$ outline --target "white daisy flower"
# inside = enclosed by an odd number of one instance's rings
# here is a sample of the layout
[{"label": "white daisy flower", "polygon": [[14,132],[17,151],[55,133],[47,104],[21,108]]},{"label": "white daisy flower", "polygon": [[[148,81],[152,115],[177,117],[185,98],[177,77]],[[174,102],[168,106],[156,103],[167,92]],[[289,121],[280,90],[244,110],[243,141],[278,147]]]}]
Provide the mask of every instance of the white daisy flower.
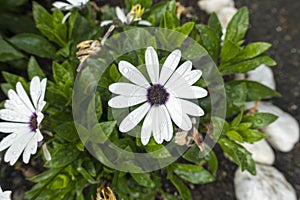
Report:
[{"label": "white daisy flower", "polygon": [[0,109],[0,119],[7,121],[8,122],[0,122],[0,132],[5,133],[11,133],[3,139],[0,143],[0,152],[8,148],[5,154],[4,159],[5,162],[9,162],[12,166],[17,160],[23,151],[23,162],[28,164],[31,154],[37,153],[38,142],[42,141],[43,137],[41,133],[39,128],[44,116],[41,112],[46,103],[44,99],[47,78],[40,81],[39,77],[35,76],[32,80],[30,84],[30,91],[31,101],[29,98],[21,83],[19,81],[16,85],[16,92],[11,89],[8,92],[8,96],[9,100],[6,100],[4,105],[5,109]]},{"label": "white daisy flower", "polygon": [[192,70],[192,61],[186,61],[177,68],[181,58],[181,50],[175,50],[169,55],[164,63],[159,73],[159,62],[157,54],[153,47],[148,47],[145,53],[145,63],[147,71],[151,81],[150,84],[139,70],[127,61],[120,61],[118,66],[120,73],[133,83],[114,83],[109,86],[109,90],[113,93],[119,95],[109,100],[108,105],[114,108],[125,108],[143,103],[124,118],[120,124],[119,129],[122,132],[129,132],[145,117],[142,127],[141,134],[141,139],[143,146],[148,143],[152,133],[156,142],[160,144],[165,140],[170,141],[173,135],[173,128],[172,121],[182,130],[187,131],[192,128],[192,123],[189,115],[194,116],[200,116],[204,115],[204,111],[197,105],[185,99],[197,99],[207,96],[207,90],[197,86],[191,86],[201,77],[202,73],[200,70]]},{"label": "white daisy flower", "polygon": [[[56,1],[51,5],[54,7],[54,11],[56,9],[64,11],[70,11],[75,8],[81,9],[82,8],[90,1],[88,0],[66,0],[68,3],[60,1]],[[62,20],[62,23],[64,23],[71,14],[71,12],[68,12],[64,17]]]},{"label": "white daisy flower", "polygon": [[[116,10],[116,14],[118,19],[121,23],[122,24],[129,25],[137,20],[139,25],[149,26],[153,25],[148,21],[146,20],[142,20],[141,16],[142,16],[144,12],[144,8],[142,8],[140,4],[137,4],[133,6],[130,12],[126,15],[124,11],[119,7],[117,5]],[[113,23],[113,20],[105,20],[101,22],[100,26],[105,26]]]},{"label": "white daisy flower", "polygon": [[0,188],[0,199],[3,200],[11,200],[11,193],[13,192],[9,191],[3,191],[1,187]]}]

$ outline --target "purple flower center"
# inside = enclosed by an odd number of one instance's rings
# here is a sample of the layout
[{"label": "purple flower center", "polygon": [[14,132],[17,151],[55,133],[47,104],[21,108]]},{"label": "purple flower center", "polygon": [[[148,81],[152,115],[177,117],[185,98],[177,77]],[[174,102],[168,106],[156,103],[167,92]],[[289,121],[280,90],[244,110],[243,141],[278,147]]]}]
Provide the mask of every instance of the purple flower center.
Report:
[{"label": "purple flower center", "polygon": [[153,105],[158,106],[166,103],[169,97],[169,94],[163,86],[159,84],[154,84],[147,88],[147,100],[153,107]]},{"label": "purple flower center", "polygon": [[37,117],[36,113],[33,113],[31,117],[30,118],[30,128],[32,132],[36,132],[36,130],[38,127]]}]

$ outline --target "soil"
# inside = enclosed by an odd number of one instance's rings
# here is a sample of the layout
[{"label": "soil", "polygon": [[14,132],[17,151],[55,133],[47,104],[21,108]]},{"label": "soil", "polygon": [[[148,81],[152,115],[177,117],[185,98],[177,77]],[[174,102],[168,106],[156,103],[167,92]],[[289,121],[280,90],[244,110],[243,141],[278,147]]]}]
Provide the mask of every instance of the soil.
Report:
[{"label": "soil", "polygon": [[[266,41],[273,45],[269,52],[270,56],[277,61],[278,65],[273,68],[278,92],[282,94],[281,98],[273,99],[274,104],[278,106],[285,111],[293,115],[300,122],[300,61],[299,57],[300,53],[300,38],[298,37],[300,30],[299,19],[300,1],[294,0],[236,0],[236,7],[239,8],[243,6],[248,6],[250,13],[251,27],[246,38],[246,42],[255,41]],[[217,154],[219,162],[219,168],[216,177],[216,181],[212,183],[195,187],[192,191],[192,195],[195,200],[205,199],[209,200],[214,199],[231,200],[235,199],[233,182],[234,172],[238,167],[224,157],[220,149],[216,146],[215,151]],[[292,185],[295,189],[299,198],[300,196],[300,143],[298,142],[293,150],[287,153],[282,153],[275,150],[276,154],[276,160],[274,166],[282,172],[286,178]],[[3,189],[9,189],[15,191],[15,196],[21,196],[24,191],[28,189],[33,185],[25,180],[22,171],[17,171],[12,167],[4,167],[1,164],[0,173],[0,182]],[[181,1],[184,6],[192,6],[199,20],[207,19],[207,15],[197,7],[197,0]],[[0,93],[0,101],[4,98]],[[289,133],[281,133],[286,135],[287,138]],[[6,170],[6,174],[2,173]]]}]

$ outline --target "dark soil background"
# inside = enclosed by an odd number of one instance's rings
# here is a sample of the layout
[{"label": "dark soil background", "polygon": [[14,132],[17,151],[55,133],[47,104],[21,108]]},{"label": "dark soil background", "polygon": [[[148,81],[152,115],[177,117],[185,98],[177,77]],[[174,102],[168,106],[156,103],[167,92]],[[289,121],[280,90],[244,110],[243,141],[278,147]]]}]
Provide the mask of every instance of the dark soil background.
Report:
[{"label": "dark soil background", "polygon": [[[272,57],[277,61],[278,65],[273,68],[278,91],[282,94],[282,98],[273,99],[274,104],[278,106],[285,111],[293,115],[300,122],[300,64],[300,36],[299,38],[300,26],[299,22],[300,14],[300,0],[235,0],[236,7],[248,6],[250,12],[251,27],[246,38],[246,42],[255,41],[264,41],[274,44],[269,52]],[[235,199],[233,181],[234,173],[237,167],[236,165],[225,159],[220,149],[216,146],[215,150],[219,160],[219,169],[216,177],[216,181],[212,183],[200,186],[196,186],[192,191],[193,195],[193,199],[197,200],[204,199],[208,200],[215,199],[230,200]],[[300,197],[300,143],[298,142],[294,149],[288,153],[283,153],[276,151],[276,156],[275,167],[281,171],[296,190],[298,198]],[[1,178],[0,182],[3,189],[8,189],[13,190],[16,196],[22,196],[23,191],[28,189],[30,186],[29,182],[24,182],[24,177],[21,171],[15,171],[12,167],[6,168],[6,174],[3,178],[2,174],[4,169],[1,164],[0,172]],[[206,14],[197,7],[197,0],[186,0],[180,2],[186,6],[192,6],[194,12],[201,21],[208,18]],[[289,133],[281,133],[286,135],[287,138]],[[0,101],[4,98],[0,96]],[[115,1],[111,4],[117,4]]]}]

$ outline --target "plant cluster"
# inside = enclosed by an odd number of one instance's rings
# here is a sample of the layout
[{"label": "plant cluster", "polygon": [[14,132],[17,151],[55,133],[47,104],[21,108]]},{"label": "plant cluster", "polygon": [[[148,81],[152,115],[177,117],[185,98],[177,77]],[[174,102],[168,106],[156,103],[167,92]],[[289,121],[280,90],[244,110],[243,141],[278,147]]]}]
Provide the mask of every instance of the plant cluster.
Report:
[{"label": "plant cluster", "polygon": [[[107,5],[99,8],[95,2],[85,2],[88,4],[50,11],[36,2],[32,2],[32,16],[20,11],[30,3],[24,0],[12,1],[1,1],[0,12],[0,46],[0,66],[5,83],[1,83],[1,90],[11,100],[15,100],[10,93],[22,96],[20,86],[24,87],[23,92],[31,95],[28,104],[33,102],[34,110],[31,114],[43,113],[43,119],[34,124],[34,132],[40,130],[44,137],[37,137],[32,144],[34,150],[29,152],[32,156],[29,162],[35,160],[43,167],[44,171],[28,180],[36,184],[26,195],[27,199],[89,199],[93,196],[99,199],[109,199],[115,197],[119,199],[154,199],[160,197],[167,199],[179,199],[175,195],[167,192],[164,183],[169,181],[176,188],[181,199],[191,199],[191,193],[188,184],[205,184],[213,181],[218,168],[217,156],[201,138],[208,137],[213,141],[242,169],[255,175],[255,163],[250,154],[240,143],[252,143],[267,137],[258,130],[275,121],[277,117],[269,113],[256,112],[254,108],[250,110],[244,110],[245,102],[258,101],[266,97],[279,96],[277,92],[257,82],[245,80],[233,80],[236,74],[245,73],[262,64],[273,66],[277,63],[266,54],[271,45],[264,42],[245,43],[244,38],[249,26],[249,14],[247,8],[240,8],[228,25],[227,30],[223,33],[219,20],[215,14],[211,15],[207,24],[192,22],[181,23],[175,0],[168,0],[153,4],[151,0],[125,0],[125,11],[120,19],[120,12]],[[152,172],[138,173],[118,171],[103,164],[88,152],[76,129],[80,128],[74,124],[72,109],[73,87],[77,75],[84,71],[84,66],[80,71],[76,69],[82,64],[78,58],[78,43],[89,40],[102,40],[109,26],[99,26],[103,20],[111,20],[116,29],[110,33],[111,37],[120,32],[133,29],[144,24],[139,23],[142,19],[153,26],[180,32],[185,37],[173,39],[171,34],[165,40],[173,43],[174,49],[180,49],[188,36],[204,47],[216,65],[224,83],[225,96],[221,99],[226,105],[226,119],[213,116],[210,96],[195,100],[204,111],[199,123],[193,126],[193,137],[190,143],[176,141],[179,144],[187,146],[187,151],[177,160],[168,166]],[[141,141],[140,137],[135,138],[128,134],[120,132],[116,121],[111,117],[112,108],[108,105],[112,95],[110,85],[119,81],[123,74],[117,68],[122,59],[136,67],[145,64],[145,48],[123,55],[107,67],[97,85],[97,90],[93,98],[98,123],[92,128],[94,132],[103,134],[118,147],[130,152],[149,153],[158,150],[164,153],[150,155],[158,159],[174,156],[164,147],[168,142],[152,137],[149,141]],[[118,44],[116,48],[122,49],[124,44],[131,42],[133,46],[141,41],[143,31],[137,31],[135,39]],[[170,53],[157,49],[159,63],[163,64]],[[201,78],[194,83],[195,86],[207,89],[207,82]],[[25,147],[20,152],[18,157],[11,151],[11,157],[3,160],[14,164]],[[154,37],[148,45],[156,48],[158,44],[163,42]],[[181,136],[173,123],[174,133],[167,140]],[[13,134],[15,129],[11,128],[0,136],[7,137],[7,133]],[[8,110],[6,100],[0,105],[3,110]],[[5,121],[15,121],[6,117],[4,113],[0,118]],[[185,52],[187,57],[193,57],[193,50]],[[41,93],[36,98],[33,93],[34,89]],[[12,146],[17,142],[22,143],[22,140],[12,140]],[[47,147],[39,148],[35,154],[37,146],[41,146],[46,143]],[[206,156],[199,156],[208,149],[210,150]],[[47,77],[47,85],[39,81]],[[100,138],[95,138],[96,142],[105,143]],[[65,19],[65,10],[71,11]],[[17,106],[16,112],[22,112],[21,108]],[[128,165],[133,170],[139,166]],[[154,92],[158,91],[160,86],[155,86]],[[107,156],[102,152],[97,152],[98,155]],[[40,108],[44,98],[46,104]],[[5,132],[2,123],[0,131]],[[98,47],[106,44],[99,42]],[[139,8],[137,13],[133,8]],[[98,49],[102,54],[104,49]],[[45,97],[40,97],[44,91]],[[5,147],[10,147],[2,142]],[[3,154],[7,153],[2,148]]]}]

